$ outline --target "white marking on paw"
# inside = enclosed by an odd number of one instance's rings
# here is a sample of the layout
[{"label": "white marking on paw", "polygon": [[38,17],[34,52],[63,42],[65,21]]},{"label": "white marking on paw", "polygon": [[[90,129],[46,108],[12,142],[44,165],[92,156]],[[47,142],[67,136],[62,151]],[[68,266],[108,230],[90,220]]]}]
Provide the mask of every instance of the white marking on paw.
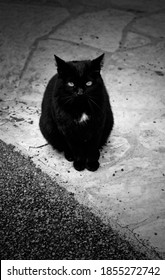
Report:
[{"label": "white marking on paw", "polygon": [[88,119],[89,121],[89,116],[85,113],[84,112],[79,120],[79,123],[82,123],[87,121]]}]

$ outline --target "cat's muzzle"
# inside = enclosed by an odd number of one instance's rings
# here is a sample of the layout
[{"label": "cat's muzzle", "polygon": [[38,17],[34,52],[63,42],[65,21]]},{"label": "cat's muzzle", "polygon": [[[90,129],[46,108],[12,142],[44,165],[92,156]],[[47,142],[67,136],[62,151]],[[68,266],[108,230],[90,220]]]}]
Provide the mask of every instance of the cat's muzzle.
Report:
[{"label": "cat's muzzle", "polygon": [[78,95],[83,95],[84,92],[82,88],[79,88],[77,94]]}]

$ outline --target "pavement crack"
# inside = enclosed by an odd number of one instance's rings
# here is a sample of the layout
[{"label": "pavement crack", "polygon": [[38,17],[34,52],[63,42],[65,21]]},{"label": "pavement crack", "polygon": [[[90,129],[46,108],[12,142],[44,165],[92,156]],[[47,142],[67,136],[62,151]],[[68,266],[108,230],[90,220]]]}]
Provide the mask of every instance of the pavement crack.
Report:
[{"label": "pavement crack", "polygon": [[[120,225],[120,223],[116,221],[116,225],[117,224],[119,228],[121,228],[127,232],[127,235],[128,237],[130,233],[131,237],[132,235],[134,240],[133,242],[137,242],[139,246],[140,246],[142,251],[146,251],[151,255],[155,258],[153,259],[162,259],[162,258],[159,253],[159,252],[156,251],[155,248],[150,245],[147,241],[148,240],[141,239],[140,236],[139,236],[135,233],[134,233],[133,229],[130,228],[130,224],[129,226],[127,225],[124,226]],[[141,221],[144,222],[148,219],[143,220],[145,221]],[[133,243],[135,244],[137,243]]]},{"label": "pavement crack", "polygon": [[34,53],[36,50],[38,46],[38,45],[40,42],[41,41],[48,39],[48,37],[52,34],[60,27],[70,20],[73,17],[69,16],[66,18],[61,22],[57,25],[52,27],[50,31],[48,33],[41,36],[35,39],[30,48],[30,50],[23,67],[19,76],[19,83],[23,77],[32,58]]},{"label": "pavement crack", "polygon": [[110,52],[103,50],[103,49],[92,46],[82,43],[75,42],[70,40],[68,40],[57,38],[50,38],[49,40],[59,41],[60,42],[71,44],[77,46],[79,46],[83,48],[83,47],[86,48],[97,51],[97,52],[100,51],[98,52],[103,52],[108,54],[112,54],[112,52]]},{"label": "pavement crack", "polygon": [[137,19],[137,17],[135,17],[123,28],[122,33],[121,39],[119,43],[119,47],[118,49],[119,51],[123,49],[125,45],[127,38],[129,32],[132,31],[131,29],[133,25]]},{"label": "pavement crack", "polygon": [[[19,78],[19,84],[22,78],[23,78],[24,74],[25,73],[32,58],[34,53],[37,49],[38,46],[41,41],[49,39],[49,35],[50,36],[54,33],[61,27],[71,20],[73,17],[73,16],[67,9],[67,11],[69,14],[69,16],[65,18],[65,19],[55,26],[54,25],[48,33],[41,36],[35,39],[30,48],[30,50],[23,67],[20,73]],[[82,14],[86,13],[85,12],[84,10],[75,15],[74,13],[74,19]]]},{"label": "pavement crack", "polygon": [[[160,13],[164,13],[165,11],[165,9],[160,10],[159,8],[159,10],[150,12],[146,12],[139,14],[135,15],[135,16],[123,29],[121,39],[119,43],[119,47],[117,51],[116,49],[116,52],[124,50],[132,50],[140,48],[145,46],[149,46],[152,45],[152,41],[154,44],[155,40],[160,41],[160,39],[158,38],[156,38],[147,34],[147,32],[144,32],[136,30],[133,26],[136,22],[137,21],[141,19],[150,17],[151,16],[156,15]],[[125,44],[127,40],[127,37],[129,32],[131,32],[145,37],[149,39],[150,39],[151,43],[148,43],[144,45],[135,47],[133,48],[125,48]],[[127,10],[124,11],[127,12]]]}]

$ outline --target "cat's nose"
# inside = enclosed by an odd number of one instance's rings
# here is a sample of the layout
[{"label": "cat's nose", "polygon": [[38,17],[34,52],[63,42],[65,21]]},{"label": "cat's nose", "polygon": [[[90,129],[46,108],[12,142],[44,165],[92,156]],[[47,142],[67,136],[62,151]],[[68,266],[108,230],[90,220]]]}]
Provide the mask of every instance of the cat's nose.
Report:
[{"label": "cat's nose", "polygon": [[82,95],[83,93],[83,89],[81,88],[79,88],[77,93],[78,95]]}]

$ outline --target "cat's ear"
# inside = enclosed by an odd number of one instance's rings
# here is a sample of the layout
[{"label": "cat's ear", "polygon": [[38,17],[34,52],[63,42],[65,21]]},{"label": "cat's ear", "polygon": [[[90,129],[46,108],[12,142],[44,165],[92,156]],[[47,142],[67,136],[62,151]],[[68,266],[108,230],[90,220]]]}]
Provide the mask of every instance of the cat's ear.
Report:
[{"label": "cat's ear", "polygon": [[64,73],[65,71],[66,73],[67,67],[67,63],[63,60],[57,56],[55,54],[54,56],[57,68],[57,72],[60,74]]},{"label": "cat's ear", "polygon": [[104,61],[104,52],[103,54],[91,61],[92,67],[94,71],[99,72],[101,69],[103,65]]}]

